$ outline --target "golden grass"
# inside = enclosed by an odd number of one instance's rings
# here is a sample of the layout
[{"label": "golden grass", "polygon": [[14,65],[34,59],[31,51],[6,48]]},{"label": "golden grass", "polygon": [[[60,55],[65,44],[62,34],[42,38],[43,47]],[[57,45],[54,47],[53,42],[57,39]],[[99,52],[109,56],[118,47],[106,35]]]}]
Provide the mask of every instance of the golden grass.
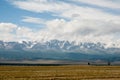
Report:
[{"label": "golden grass", "polygon": [[120,66],[89,66],[73,65],[68,65],[66,66],[0,66],[0,80],[120,80]]}]

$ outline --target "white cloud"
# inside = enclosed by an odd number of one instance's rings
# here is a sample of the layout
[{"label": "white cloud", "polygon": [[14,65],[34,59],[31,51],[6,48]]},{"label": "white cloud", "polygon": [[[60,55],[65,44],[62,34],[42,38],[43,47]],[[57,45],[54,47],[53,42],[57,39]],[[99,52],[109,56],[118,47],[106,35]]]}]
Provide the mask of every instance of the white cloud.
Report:
[{"label": "white cloud", "polygon": [[103,7],[114,9],[120,9],[120,2],[119,2],[116,0],[91,0],[93,1],[89,0],[72,0],[74,1],[81,2],[94,5],[98,6]]},{"label": "white cloud", "polygon": [[[108,13],[101,11],[100,10],[87,7],[73,7],[73,8],[63,12],[61,15],[61,16],[72,19],[88,19],[97,20],[101,20],[106,21],[113,20],[117,21],[120,20],[120,16],[112,15]],[[75,16],[76,15],[78,16]]]},{"label": "white cloud", "polygon": [[[57,19],[57,18],[49,21],[45,21],[44,24],[46,25],[44,28],[37,31],[36,32],[32,31],[32,29],[24,27],[21,27],[17,26],[16,33],[17,39],[38,40],[36,41],[46,40],[57,39],[64,40],[68,40],[73,41],[71,40],[81,41],[85,41],[100,42],[104,42],[108,43],[113,41],[117,41],[120,40],[120,36],[119,38],[118,36],[116,40],[116,34],[120,34],[120,16],[118,15],[111,14],[107,12],[105,12],[96,8],[84,7],[79,5],[79,6],[74,4],[66,3],[62,1],[44,0],[13,0],[13,4],[22,9],[30,11],[39,13],[48,12],[53,12],[50,14],[54,15],[69,19],[69,21],[67,21],[63,19]],[[113,5],[118,3],[110,3],[110,1],[104,0],[98,0],[98,2],[90,2],[87,0],[86,0],[83,2],[96,5],[111,8],[119,8],[119,5]],[[22,20],[25,22],[35,23],[39,24],[43,21],[41,19],[37,18],[30,17],[26,17]],[[82,1],[84,0],[80,0],[78,1]],[[106,6],[103,5],[107,4],[106,5]],[[104,2],[106,3],[103,3]]]},{"label": "white cloud", "polygon": [[25,10],[36,12],[42,12],[46,11],[55,12],[56,10],[56,12],[60,10],[67,10],[65,9],[71,6],[67,4],[66,4],[63,2],[58,2],[51,0],[25,0],[27,1],[19,0],[13,0],[12,3],[18,7]]},{"label": "white cloud", "polygon": [[13,29],[17,28],[17,26],[11,23],[0,23],[0,32],[12,32],[13,30]]},{"label": "white cloud", "polygon": [[[34,12],[41,13],[46,12],[50,12],[54,13],[52,15],[60,16],[63,17],[73,19],[73,18],[82,19],[80,18],[85,19],[96,19],[109,20],[113,19],[111,20],[120,20],[120,16],[113,15],[107,12],[105,12],[97,8],[92,8],[85,6],[87,7],[83,6],[79,6],[74,4],[67,3],[62,1],[44,0],[25,0],[27,1],[19,0],[13,0],[13,2],[12,3],[18,7],[18,8]],[[117,3],[112,2],[107,0],[97,0],[97,3],[96,1],[84,0],[79,0],[80,1],[85,2],[91,4],[93,3],[94,4],[102,6],[103,4],[103,7],[106,3],[106,7],[108,5],[113,5],[110,7],[112,7],[116,6]],[[78,0],[72,0],[77,2]],[[118,4],[117,6],[119,6],[120,7]]]},{"label": "white cloud", "polygon": [[[90,42],[102,42],[107,43],[116,41],[120,40],[120,37],[115,38],[116,36],[114,35],[119,34],[120,34],[120,24],[117,24],[111,21],[112,22],[106,22],[86,20],[81,20],[79,23],[79,20],[72,20],[68,22],[63,19],[54,19],[56,20],[47,21],[46,23],[46,27],[43,29],[37,30],[39,31],[34,31],[30,28],[18,26],[14,24],[10,23],[0,23],[0,40],[11,41],[19,41],[23,40],[36,41],[46,41],[54,39],[63,40],[75,41]],[[4,27],[9,28],[11,29],[9,30],[4,30]],[[12,33],[11,32],[11,31],[15,33],[14,34]],[[108,24],[109,23],[111,24]]]},{"label": "white cloud", "polygon": [[10,23],[0,23],[0,40],[6,40],[4,41],[14,40],[14,34],[13,34],[15,29],[18,27],[14,24]]},{"label": "white cloud", "polygon": [[33,38],[33,34],[34,34],[32,30],[32,29],[25,27],[19,27],[16,31],[16,37],[20,39],[24,39],[29,40],[30,38],[30,41],[32,36]]},{"label": "white cloud", "polygon": [[30,37],[34,36],[34,34],[32,30],[32,29],[26,27],[22,27],[12,23],[0,23],[0,40],[9,41],[15,41],[28,40],[32,40],[32,38]]},{"label": "white cloud", "polygon": [[[98,20],[97,21],[93,20],[72,20],[68,22],[62,19],[54,19],[56,20],[48,21],[47,24],[48,27],[46,28],[47,30],[46,29],[47,33],[46,36],[50,37],[51,39],[55,39],[55,38],[64,40],[68,40],[73,41],[71,40],[82,41],[94,41],[92,42],[97,41],[105,41],[105,42],[109,40],[110,42],[110,40],[113,41],[111,40],[116,38],[113,35],[117,33],[119,33],[120,35],[120,26],[119,28],[120,24],[117,24],[111,21],[105,21],[107,22]],[[52,38],[51,36],[52,34]]]},{"label": "white cloud", "polygon": [[25,16],[23,20],[21,21],[25,22],[37,24],[41,24],[44,23],[44,20],[43,20],[39,18],[33,17]]}]

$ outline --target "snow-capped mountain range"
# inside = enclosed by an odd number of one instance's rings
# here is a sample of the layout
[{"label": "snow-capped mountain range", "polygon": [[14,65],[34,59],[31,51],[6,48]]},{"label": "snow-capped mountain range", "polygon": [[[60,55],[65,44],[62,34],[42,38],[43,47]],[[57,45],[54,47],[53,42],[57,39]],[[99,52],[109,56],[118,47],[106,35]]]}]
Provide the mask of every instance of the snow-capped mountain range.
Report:
[{"label": "snow-capped mountain range", "polygon": [[67,41],[51,40],[49,41],[44,42],[30,41],[14,42],[8,42],[0,41],[0,49],[4,49],[8,50],[12,49],[17,50],[54,50],[69,51],[78,51],[82,49],[82,50],[86,49],[95,50],[103,50],[116,49],[120,49],[120,44],[118,43],[114,44],[116,43],[107,44],[98,42],[97,43],[87,42],[77,42],[73,41],[71,42]]},{"label": "snow-capped mountain range", "polygon": [[[90,59],[101,59],[105,57],[110,58],[108,57],[112,57],[112,59],[116,57],[117,57],[116,59],[120,58],[120,44],[116,43],[117,44],[108,44],[97,42],[98,43],[84,42],[79,42],[71,41],[73,42],[65,41],[55,40],[52,40],[44,42],[30,41],[14,42],[8,42],[0,41],[0,59],[7,59],[5,58],[10,59],[8,58],[13,59],[15,58],[16,60],[17,58],[20,59],[31,59],[35,58],[33,59],[39,58],[37,59],[41,58],[64,59],[74,59],[72,60],[87,59],[85,58]],[[12,57],[9,56],[13,55],[12,56]],[[28,53],[30,54],[27,54]]]},{"label": "snow-capped mountain range", "polygon": [[105,43],[96,42],[98,43],[86,42],[80,42],[70,41],[72,42],[66,41],[52,40],[44,42],[33,41],[29,41],[15,42],[8,42],[0,41],[0,48],[9,49],[24,49],[22,50],[29,49],[34,49],[38,50],[47,49],[53,49],[57,50],[55,49],[59,50],[57,49],[62,50],[72,50],[87,49],[103,49],[116,48],[120,48],[120,44],[118,43],[114,44],[116,43],[105,44]]}]

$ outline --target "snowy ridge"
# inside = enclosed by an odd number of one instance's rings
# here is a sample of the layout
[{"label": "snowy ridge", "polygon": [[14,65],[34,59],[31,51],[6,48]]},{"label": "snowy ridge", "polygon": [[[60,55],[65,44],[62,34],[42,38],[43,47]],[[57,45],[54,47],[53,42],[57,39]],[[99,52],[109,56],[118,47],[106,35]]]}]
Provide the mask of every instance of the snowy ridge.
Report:
[{"label": "snowy ridge", "polygon": [[15,49],[22,50],[27,50],[25,49],[30,50],[52,50],[50,49],[55,50],[70,51],[76,51],[89,49],[90,50],[104,50],[108,49],[113,48],[119,49],[120,47],[120,43],[112,43],[108,44],[97,42],[98,43],[84,42],[80,42],[70,41],[72,42],[66,41],[52,40],[44,42],[42,42],[32,41],[34,42],[30,41],[15,42],[6,42],[0,41],[0,48],[3,49],[13,49],[17,50]]},{"label": "snowy ridge", "polygon": [[28,59],[26,60],[32,59],[30,60],[43,59],[50,59],[65,60],[94,60],[102,60],[109,61],[107,60],[116,61],[120,61],[120,48],[118,43],[114,44],[108,44],[97,42],[98,43],[84,42],[80,42],[70,41],[72,42],[67,41],[53,40],[49,40],[51,41],[42,42],[34,41],[30,41],[14,42],[8,42],[0,41],[0,60],[21,60]]}]

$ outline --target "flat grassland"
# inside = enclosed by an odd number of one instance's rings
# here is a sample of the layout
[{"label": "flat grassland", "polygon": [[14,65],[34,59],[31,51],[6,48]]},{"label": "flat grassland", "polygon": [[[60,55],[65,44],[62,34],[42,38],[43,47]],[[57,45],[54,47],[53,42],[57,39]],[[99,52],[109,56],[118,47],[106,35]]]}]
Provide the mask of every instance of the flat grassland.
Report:
[{"label": "flat grassland", "polygon": [[65,65],[63,66],[0,66],[0,80],[120,80],[120,66],[89,66],[85,65],[87,66],[79,65]]}]

